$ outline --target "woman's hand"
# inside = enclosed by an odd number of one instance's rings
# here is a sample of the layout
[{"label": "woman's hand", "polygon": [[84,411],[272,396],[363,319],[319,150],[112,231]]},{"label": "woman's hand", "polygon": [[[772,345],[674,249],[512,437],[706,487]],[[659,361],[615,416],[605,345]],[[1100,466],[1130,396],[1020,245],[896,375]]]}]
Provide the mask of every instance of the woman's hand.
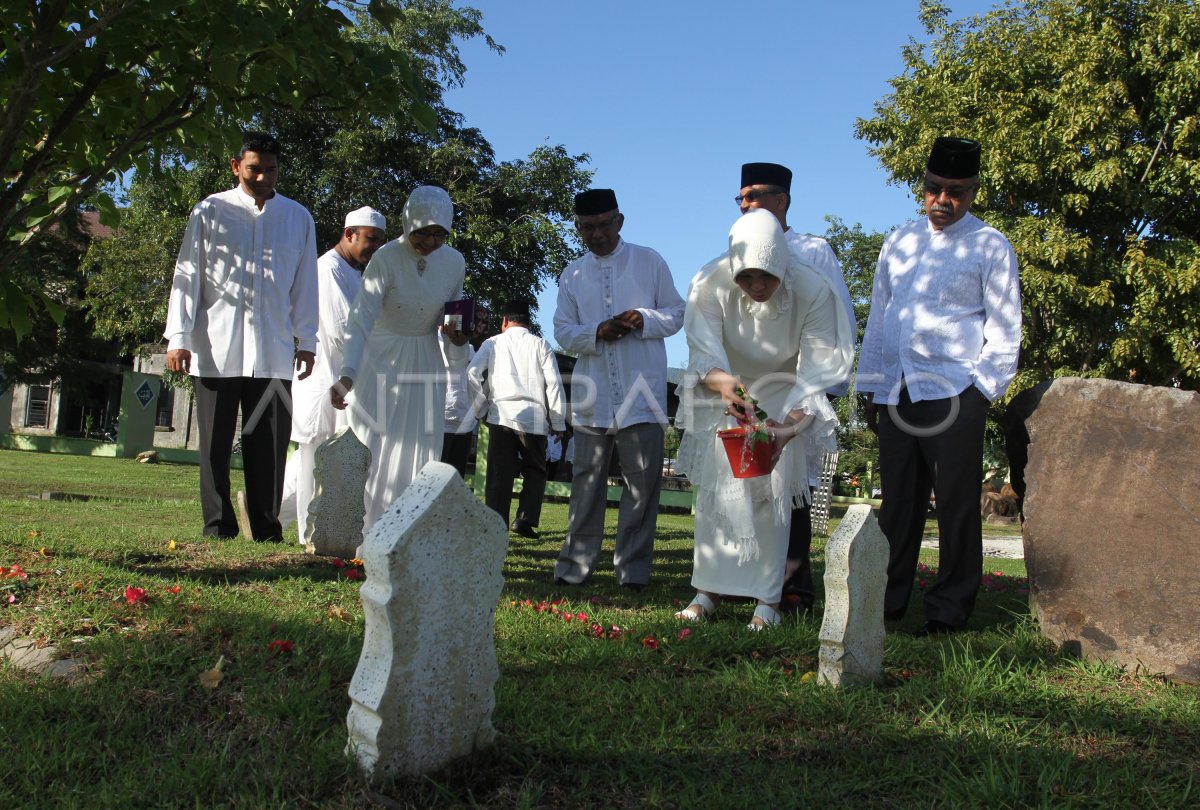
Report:
[{"label": "woman's hand", "polygon": [[785,446],[801,432],[811,422],[812,417],[804,411],[798,409],[790,412],[782,423],[772,419],[767,419],[766,424],[772,440],[772,464],[777,462]]},{"label": "woman's hand", "polygon": [[439,328],[444,337],[456,346],[463,346],[468,342],[469,336],[466,332],[461,331],[455,326],[449,326],[443,323]]},{"label": "woman's hand", "polygon": [[348,406],[345,397],[353,388],[353,380],[343,375],[330,389],[330,395],[331,403],[336,410],[343,410]]},{"label": "woman's hand", "polygon": [[712,369],[705,376],[703,384],[712,391],[720,395],[725,408],[725,414],[732,416],[740,423],[753,421],[754,409],[753,405],[737,394],[737,389],[743,387],[739,379],[725,371],[720,369]]}]

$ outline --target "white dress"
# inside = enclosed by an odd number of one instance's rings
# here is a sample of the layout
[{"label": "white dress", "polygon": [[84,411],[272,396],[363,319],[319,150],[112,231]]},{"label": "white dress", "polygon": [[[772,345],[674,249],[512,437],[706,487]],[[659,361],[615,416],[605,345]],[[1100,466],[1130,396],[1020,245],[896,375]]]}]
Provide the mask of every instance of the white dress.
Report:
[{"label": "white dress", "polygon": [[[823,392],[849,372],[853,355],[853,331],[831,287],[816,270],[791,257],[776,293],[766,302],[754,302],[737,287],[728,254],[706,265],[692,281],[684,323],[691,355],[685,385],[690,407],[685,409],[686,431],[680,447],[678,468],[687,475],[697,493],[693,586],[698,590],[724,595],[753,597],[771,604],[779,601],[783,585],[791,510],[808,501],[808,457],[836,447],[834,431],[838,421]],[[780,422],[797,407],[814,417],[809,426],[786,446],[771,475],[748,479],[735,479],[716,430],[737,424],[724,414],[721,399],[700,381],[712,369],[722,369],[739,378],[769,416]]]},{"label": "white dress", "polygon": [[[446,302],[461,298],[466,265],[461,253],[445,244],[422,259],[404,236],[378,249],[368,266],[348,321],[342,374],[354,380],[353,389],[347,397],[350,428],[371,452],[372,459],[365,496],[364,534],[376,521],[428,462],[438,460],[442,449],[447,370],[437,338]],[[446,342],[447,356],[467,350]]]}]

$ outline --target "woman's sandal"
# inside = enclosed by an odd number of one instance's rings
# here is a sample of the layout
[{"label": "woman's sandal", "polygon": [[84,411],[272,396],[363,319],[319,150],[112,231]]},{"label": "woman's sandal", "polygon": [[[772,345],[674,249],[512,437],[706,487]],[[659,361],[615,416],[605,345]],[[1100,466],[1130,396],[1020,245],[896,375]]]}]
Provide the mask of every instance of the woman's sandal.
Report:
[{"label": "woman's sandal", "polygon": [[[715,613],[718,606],[711,598],[702,593],[697,593],[691,603],[684,609],[675,613],[674,618],[692,622],[699,621]],[[692,610],[692,608],[698,608],[698,610]]]},{"label": "woman's sandal", "polygon": [[769,605],[760,603],[755,609],[751,622],[747,625],[747,629],[757,632],[767,628],[777,626],[781,620],[781,613]]}]

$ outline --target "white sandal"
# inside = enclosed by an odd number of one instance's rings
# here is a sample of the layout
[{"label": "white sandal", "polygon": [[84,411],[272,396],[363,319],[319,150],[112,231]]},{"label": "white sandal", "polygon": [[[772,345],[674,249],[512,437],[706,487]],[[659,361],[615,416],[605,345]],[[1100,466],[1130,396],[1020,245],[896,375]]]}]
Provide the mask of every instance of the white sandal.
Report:
[{"label": "white sandal", "polygon": [[[694,622],[699,621],[715,613],[718,606],[713,600],[703,593],[698,592],[690,604],[682,610],[675,613],[673,618]],[[689,610],[694,607],[700,608],[698,611]]]},{"label": "white sandal", "polygon": [[[747,626],[748,630],[756,632],[779,625],[781,620],[781,613],[769,605],[760,603],[755,609],[751,622]],[[762,623],[756,623],[753,619],[759,619]]]}]

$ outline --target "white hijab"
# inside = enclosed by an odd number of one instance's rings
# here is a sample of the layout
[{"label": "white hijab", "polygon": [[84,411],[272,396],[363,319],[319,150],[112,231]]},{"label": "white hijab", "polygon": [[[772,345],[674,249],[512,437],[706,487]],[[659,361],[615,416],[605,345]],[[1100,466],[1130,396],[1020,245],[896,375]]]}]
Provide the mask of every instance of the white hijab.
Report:
[{"label": "white hijab", "polygon": [[758,269],[779,279],[783,282],[770,299],[758,303],[743,293],[741,300],[742,308],[747,314],[760,319],[776,318],[787,308],[785,302],[788,298],[787,272],[789,264],[789,249],[786,237],[776,217],[765,209],[754,209],[741,216],[732,226],[729,236],[729,267],[734,278],[743,270]]},{"label": "white hijab", "polygon": [[413,231],[433,225],[439,225],[448,232],[452,231],[454,209],[450,196],[446,190],[436,186],[421,186],[414,189],[406,201],[403,211],[404,233],[406,237]]}]

